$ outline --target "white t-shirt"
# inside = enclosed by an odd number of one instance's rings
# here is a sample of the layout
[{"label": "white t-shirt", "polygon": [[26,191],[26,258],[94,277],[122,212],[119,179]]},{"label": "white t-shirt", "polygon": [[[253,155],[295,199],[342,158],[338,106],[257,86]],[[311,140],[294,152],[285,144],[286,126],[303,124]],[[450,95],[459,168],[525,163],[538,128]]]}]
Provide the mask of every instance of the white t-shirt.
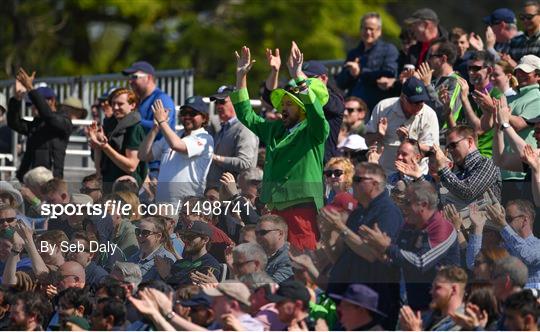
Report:
[{"label": "white t-shirt", "polygon": [[396,171],[394,164],[399,146],[401,142],[396,132],[399,127],[403,125],[409,130],[409,138],[417,140],[420,144],[432,146],[434,144],[439,144],[439,125],[437,116],[434,110],[425,103],[422,109],[418,113],[408,119],[401,108],[399,97],[395,97],[382,100],[373,109],[370,120],[366,125],[366,132],[371,133],[377,133],[378,128],[378,123],[381,118],[387,117],[388,125],[383,142],[384,150],[378,163],[384,168],[387,175],[391,174]]},{"label": "white t-shirt", "polygon": [[[169,146],[164,137],[152,144],[152,153],[155,158],[161,161],[156,194],[156,202],[170,202],[175,203],[187,196],[203,196],[204,191],[206,184],[206,178],[211,164],[214,144],[212,136],[203,128],[191,131],[190,135],[181,138],[187,146],[187,154],[174,151]],[[183,129],[177,134],[180,138],[184,133]]]}]

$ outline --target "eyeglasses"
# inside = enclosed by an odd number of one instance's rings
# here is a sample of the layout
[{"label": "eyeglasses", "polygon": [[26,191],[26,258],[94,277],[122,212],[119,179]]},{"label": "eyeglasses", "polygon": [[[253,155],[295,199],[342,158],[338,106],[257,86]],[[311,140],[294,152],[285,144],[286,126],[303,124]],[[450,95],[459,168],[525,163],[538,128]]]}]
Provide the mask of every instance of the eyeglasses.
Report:
[{"label": "eyeglasses", "polygon": [[15,217],[9,217],[7,218],[0,218],[0,224],[9,223],[15,222],[18,219]]},{"label": "eyeglasses", "polygon": [[509,216],[506,216],[505,219],[508,224],[512,223],[515,219],[525,217],[525,215],[518,215],[513,217]]},{"label": "eyeglasses", "polygon": [[366,181],[371,180],[376,181],[375,179],[368,177],[364,177],[355,175],[354,177],[353,175],[353,182],[355,183],[359,183],[363,181]]},{"label": "eyeglasses", "polygon": [[180,112],[180,116],[183,117],[187,116],[194,117],[200,114],[199,112],[192,110],[185,110],[185,109]]},{"label": "eyeglasses", "polygon": [[483,66],[480,66],[470,65],[472,66],[468,66],[468,71],[473,72],[477,72],[487,67]]},{"label": "eyeglasses", "polygon": [[137,228],[135,228],[135,233],[137,237],[147,238],[149,236],[153,234],[157,234],[158,233],[149,230]]},{"label": "eyeglasses", "polygon": [[139,74],[133,74],[129,76],[129,79],[132,80],[136,80],[140,78],[143,78],[148,76],[148,74],[141,73]]},{"label": "eyeglasses", "polygon": [[429,57],[429,58],[434,57],[441,57],[445,54],[436,53],[432,53],[434,54],[430,54]]},{"label": "eyeglasses", "polygon": [[323,172],[326,177],[332,177],[332,176],[337,178],[344,174],[344,171],[339,169],[335,169],[331,170],[326,170]]},{"label": "eyeglasses", "polygon": [[523,21],[528,20],[532,20],[536,15],[540,15],[537,13],[533,14],[529,14],[521,13],[523,14],[519,14],[519,19]]},{"label": "eyeglasses", "polygon": [[269,233],[273,231],[279,231],[279,229],[271,229],[269,230],[256,230],[255,232],[256,236],[264,236]]},{"label": "eyeglasses", "polygon": [[462,138],[457,141],[449,143],[446,145],[447,149],[449,149],[454,150],[457,146],[457,145],[463,140],[467,138]]},{"label": "eyeglasses", "polygon": [[99,191],[102,189],[100,188],[95,188],[81,187],[79,191],[81,192],[79,193],[86,194],[90,193],[94,191]]},{"label": "eyeglasses", "polygon": [[226,99],[215,99],[214,101],[215,105],[222,105],[226,104],[227,100],[226,102]]}]

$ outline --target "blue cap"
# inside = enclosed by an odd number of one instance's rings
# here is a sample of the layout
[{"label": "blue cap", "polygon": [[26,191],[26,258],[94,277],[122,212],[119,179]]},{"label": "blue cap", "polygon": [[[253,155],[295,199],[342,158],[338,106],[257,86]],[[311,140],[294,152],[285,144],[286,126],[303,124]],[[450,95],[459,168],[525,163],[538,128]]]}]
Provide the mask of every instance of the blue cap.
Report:
[{"label": "blue cap", "polygon": [[123,70],[122,73],[125,75],[130,75],[138,71],[140,71],[150,75],[155,76],[155,71],[153,66],[149,63],[145,61],[139,61],[134,63],[129,67]]},{"label": "blue cap", "polygon": [[304,63],[302,67],[302,70],[306,76],[310,77],[319,76],[323,75],[328,73],[328,70],[326,66],[319,61],[312,60]]},{"label": "blue cap", "polygon": [[196,111],[202,113],[207,114],[209,113],[208,106],[203,100],[203,97],[199,96],[193,96],[186,99],[184,105],[181,106],[181,110],[188,107]]},{"label": "blue cap", "polygon": [[343,295],[333,294],[328,294],[331,298],[343,301],[346,301],[380,315],[386,317],[386,315],[377,309],[378,305],[378,301],[379,297],[377,293],[370,288],[362,284],[350,284]]},{"label": "blue cap", "polygon": [[408,79],[402,86],[402,93],[407,96],[407,99],[411,102],[415,103],[420,102],[428,102],[429,98],[426,87],[423,82],[419,79],[413,76]]},{"label": "blue cap", "polygon": [[[56,96],[55,91],[48,87],[40,87],[35,90],[44,98],[47,99],[56,99]],[[26,106],[30,106],[33,104],[32,103],[28,95],[25,98],[25,99]]]},{"label": "blue cap", "polygon": [[183,300],[179,303],[184,307],[188,307],[203,306],[208,308],[211,306],[212,302],[212,298],[207,295],[203,292],[200,292],[189,299],[187,300]]},{"label": "blue cap", "polygon": [[113,91],[117,89],[118,88],[114,86],[112,87],[111,87],[105,91],[103,93],[99,98],[98,96],[98,100],[102,102],[105,101],[106,101]]},{"label": "blue cap", "polygon": [[493,25],[498,24],[501,22],[511,23],[516,24],[517,22],[516,17],[513,11],[507,8],[499,8],[492,12],[490,15],[483,18],[484,23],[488,25]]}]

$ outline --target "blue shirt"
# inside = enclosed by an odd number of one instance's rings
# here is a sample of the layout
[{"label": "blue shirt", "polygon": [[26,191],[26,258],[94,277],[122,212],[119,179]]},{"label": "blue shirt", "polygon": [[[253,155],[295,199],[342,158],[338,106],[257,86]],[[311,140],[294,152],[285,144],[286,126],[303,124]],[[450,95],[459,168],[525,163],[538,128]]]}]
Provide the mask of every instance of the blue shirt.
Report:
[{"label": "blue shirt", "polygon": [[528,276],[527,285],[532,284],[540,284],[540,240],[532,235],[528,236],[527,238],[523,238],[516,233],[508,224],[500,232],[500,233],[504,241],[505,246],[511,255],[520,258],[527,267],[528,269]]},{"label": "blue shirt", "polygon": [[171,265],[176,261],[176,257],[162,246],[143,259],[140,256],[140,251],[139,251],[129,258],[128,262],[134,263],[138,264],[141,270],[142,276],[142,282],[147,281],[155,279],[161,280],[160,276],[155,266],[154,256],[166,257],[171,260]]},{"label": "blue shirt", "polygon": [[[147,134],[152,129],[153,125],[153,113],[151,107],[158,98],[162,101],[164,108],[169,110],[169,119],[168,123],[173,130],[175,130],[176,120],[176,112],[175,105],[171,97],[157,87],[149,96],[142,100],[138,108],[141,118],[140,124],[141,124]],[[149,163],[149,168],[159,168],[159,160]],[[154,140],[157,141],[163,137],[160,131]]]}]

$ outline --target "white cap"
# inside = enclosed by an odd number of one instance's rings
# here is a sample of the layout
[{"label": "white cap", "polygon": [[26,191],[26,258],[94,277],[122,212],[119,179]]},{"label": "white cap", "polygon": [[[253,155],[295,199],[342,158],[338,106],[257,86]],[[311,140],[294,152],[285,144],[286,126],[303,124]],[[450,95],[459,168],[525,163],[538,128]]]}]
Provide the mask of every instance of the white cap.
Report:
[{"label": "white cap", "polygon": [[520,69],[527,73],[530,73],[536,70],[540,70],[540,58],[534,55],[531,54],[523,56],[520,60],[520,64],[515,67],[515,70]]},{"label": "white cap", "polygon": [[353,134],[348,136],[345,140],[338,144],[337,148],[346,148],[357,151],[358,150],[366,150],[369,148],[366,144],[365,139],[361,136],[357,134]]}]

